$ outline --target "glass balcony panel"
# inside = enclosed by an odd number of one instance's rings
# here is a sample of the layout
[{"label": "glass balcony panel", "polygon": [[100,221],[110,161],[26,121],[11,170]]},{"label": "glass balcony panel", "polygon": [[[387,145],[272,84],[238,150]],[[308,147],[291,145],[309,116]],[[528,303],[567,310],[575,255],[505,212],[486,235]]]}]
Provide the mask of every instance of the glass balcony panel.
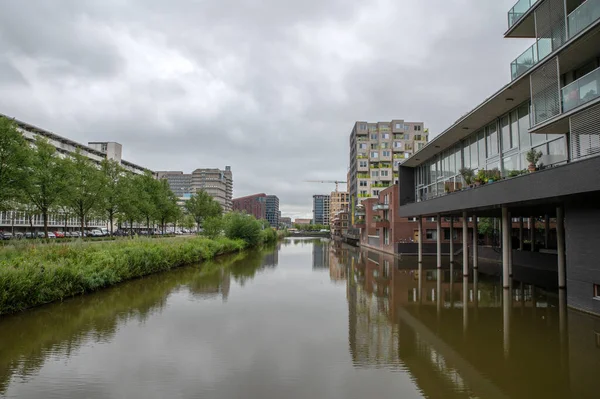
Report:
[{"label": "glass balcony panel", "polygon": [[583,3],[568,16],[568,29],[569,39],[570,39],[582,31],[596,21],[600,16],[600,0],[588,0]]},{"label": "glass balcony panel", "polygon": [[552,51],[552,40],[548,38],[540,39],[518,57],[511,63],[511,78],[514,80],[526,72],[539,62],[549,55]]},{"label": "glass balcony panel", "polygon": [[599,68],[566,86],[562,90],[563,113],[569,111],[581,105],[600,97],[600,68]]},{"label": "glass balcony panel", "polygon": [[519,0],[511,9],[508,13],[508,23],[509,29],[527,12],[536,1],[537,0]]}]

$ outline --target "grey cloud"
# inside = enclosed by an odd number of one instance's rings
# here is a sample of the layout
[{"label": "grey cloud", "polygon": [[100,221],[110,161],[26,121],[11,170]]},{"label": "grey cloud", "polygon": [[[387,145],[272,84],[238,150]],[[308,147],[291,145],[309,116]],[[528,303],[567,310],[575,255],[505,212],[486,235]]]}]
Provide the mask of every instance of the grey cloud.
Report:
[{"label": "grey cloud", "polygon": [[29,84],[16,89],[0,78],[0,90],[11,89],[0,101],[2,111],[80,141],[115,140],[124,144],[124,156],[130,161],[158,170],[170,169],[190,171],[198,167],[233,166],[235,196],[265,191],[280,196],[283,214],[310,215],[312,195],[330,192],[335,186],[303,183],[306,179],[340,180],[346,177],[348,162],[348,136],[355,120],[389,120],[397,118],[423,122],[436,135],[508,81],[509,62],[529,45],[522,41],[501,39],[506,26],[506,11],[512,6],[513,0],[486,2],[471,0],[391,1],[308,0],[301,2],[267,0],[259,2],[244,0],[181,2],[174,6],[158,0],[106,1],[68,1],[57,3],[35,2],[40,7],[26,7],[20,2],[9,2],[8,11],[0,16],[0,43],[9,57],[9,65],[21,66]]}]

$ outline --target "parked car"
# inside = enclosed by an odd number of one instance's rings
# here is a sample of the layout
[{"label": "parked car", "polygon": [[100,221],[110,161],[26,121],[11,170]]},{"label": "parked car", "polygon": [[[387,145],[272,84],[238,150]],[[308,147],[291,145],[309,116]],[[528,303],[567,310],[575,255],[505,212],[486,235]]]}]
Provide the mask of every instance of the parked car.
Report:
[{"label": "parked car", "polygon": [[31,239],[36,238],[36,234],[32,232],[27,232],[24,234],[24,238],[29,239]]},{"label": "parked car", "polygon": [[48,238],[51,239],[56,239],[57,237],[54,232],[48,232]]},{"label": "parked car", "polygon": [[55,231],[54,233],[57,239],[58,238],[65,238],[66,236],[67,235],[63,232],[59,231]]},{"label": "parked car", "polygon": [[91,230],[88,234],[89,237],[103,237],[104,235],[104,233],[102,231],[98,229],[93,229],[95,230]]},{"label": "parked car", "polygon": [[2,239],[5,240],[9,240],[13,238],[13,237],[12,233],[8,232],[3,232],[2,235]]}]

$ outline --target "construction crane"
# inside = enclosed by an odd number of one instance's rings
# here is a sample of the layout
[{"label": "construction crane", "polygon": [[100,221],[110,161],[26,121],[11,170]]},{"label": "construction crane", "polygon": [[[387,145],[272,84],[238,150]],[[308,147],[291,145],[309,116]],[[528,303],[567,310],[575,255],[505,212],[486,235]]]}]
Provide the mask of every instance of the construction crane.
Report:
[{"label": "construction crane", "polygon": [[345,181],[333,181],[327,180],[323,181],[311,180],[305,180],[305,182],[315,183],[334,184],[336,185],[335,192],[338,192],[338,185],[341,184],[347,184],[347,182]]}]

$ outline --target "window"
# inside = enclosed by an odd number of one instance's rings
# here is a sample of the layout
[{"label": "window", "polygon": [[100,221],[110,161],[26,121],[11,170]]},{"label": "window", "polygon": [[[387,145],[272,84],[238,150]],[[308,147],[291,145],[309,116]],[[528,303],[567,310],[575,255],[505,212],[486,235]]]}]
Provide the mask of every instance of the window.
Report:
[{"label": "window", "polygon": [[596,299],[600,300],[600,286],[599,284],[595,284],[594,287],[594,299]]},{"label": "window", "polygon": [[[384,245],[389,245],[389,229],[385,228],[384,229]],[[389,263],[388,261],[387,265],[387,269],[389,269]],[[384,272],[386,269],[386,268],[384,268]]]},{"label": "window", "polygon": [[391,151],[387,150],[383,150],[385,151],[382,151],[382,155],[383,157],[387,157],[391,156]]},{"label": "window", "polygon": [[378,149],[378,144],[374,143],[373,142],[370,146],[371,150],[375,150]]},{"label": "window", "polygon": [[365,130],[367,129],[367,125],[365,124],[361,124],[360,126],[360,130]]},{"label": "window", "polygon": [[378,152],[376,151],[372,151],[371,154],[371,158],[378,158],[379,156]]},{"label": "window", "polygon": [[[444,228],[443,231],[444,240],[450,240],[450,229],[448,228]],[[458,231],[455,227],[453,230],[453,240],[457,240],[458,238]]]},{"label": "window", "polygon": [[402,124],[398,123],[395,124],[395,129],[402,129]]},{"label": "window", "polygon": [[518,111],[516,110],[512,112],[511,112],[510,116],[511,122],[511,140],[512,148],[514,148],[518,147],[519,143],[519,124]]},{"label": "window", "polygon": [[382,139],[389,139],[390,137],[389,133],[382,133]]},{"label": "window", "polygon": [[378,137],[377,133],[372,133],[370,137],[372,141],[373,140],[377,140],[378,138]]},{"label": "window", "polygon": [[379,177],[379,171],[372,171],[371,173],[371,177]]},{"label": "window", "polygon": [[406,157],[404,158],[408,158],[412,155],[411,154],[410,152],[405,152],[404,156]]},{"label": "window", "polygon": [[367,187],[368,183],[366,182],[368,181],[363,180],[359,181],[359,186],[362,187]]},{"label": "window", "polygon": [[403,147],[403,143],[401,142],[394,142],[394,148],[401,148]]},{"label": "window", "polygon": [[367,149],[367,145],[366,143],[363,143],[359,144],[359,149]]},{"label": "window", "polygon": [[404,134],[404,140],[410,140],[410,134]]},{"label": "window", "polygon": [[361,190],[360,193],[362,196],[366,196],[367,195],[367,191],[363,190]]},{"label": "window", "polygon": [[373,196],[378,196],[380,192],[380,190],[374,190],[373,192]]},{"label": "window", "polygon": [[396,168],[399,166],[400,162],[396,160],[396,162],[395,160],[393,164],[395,169]]},{"label": "window", "polygon": [[510,131],[509,118],[508,116],[504,116],[506,117],[502,117],[500,123],[501,129],[502,151],[504,152],[512,148]]},{"label": "window", "polygon": [[381,146],[382,149],[385,149],[390,148],[389,143],[385,142],[387,143],[382,143]]},{"label": "window", "polygon": [[431,240],[437,240],[437,232],[436,230],[432,230],[428,229],[427,231],[426,229],[426,239]]},{"label": "window", "polygon": [[494,156],[498,154],[498,135],[497,128],[495,124],[488,126],[487,131],[487,156],[490,157]]},{"label": "window", "polygon": [[381,176],[384,177],[390,176],[389,175],[389,171],[382,170],[381,172]]},{"label": "window", "polygon": [[364,167],[368,167],[368,162],[366,161],[360,161],[359,163],[359,167],[364,168]]}]

